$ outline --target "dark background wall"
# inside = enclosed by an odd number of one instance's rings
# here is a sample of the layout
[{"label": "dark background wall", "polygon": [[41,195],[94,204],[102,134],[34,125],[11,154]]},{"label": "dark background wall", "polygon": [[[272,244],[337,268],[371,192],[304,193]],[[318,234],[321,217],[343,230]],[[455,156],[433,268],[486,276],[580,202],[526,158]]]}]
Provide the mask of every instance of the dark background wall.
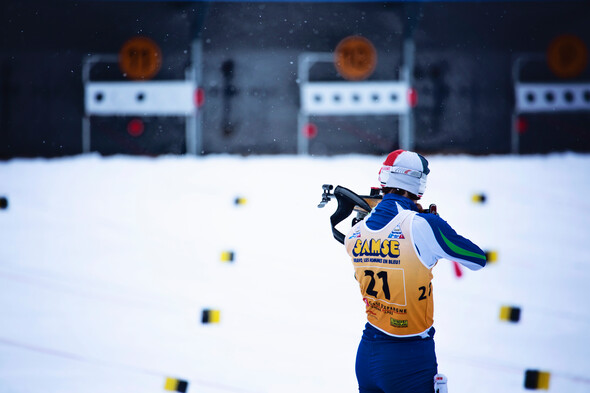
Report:
[{"label": "dark background wall", "polygon": [[[545,54],[552,39],[564,33],[574,34],[590,46],[590,4],[586,2],[333,3],[235,2],[56,2],[38,1],[3,1],[0,6],[0,157],[74,155],[82,152],[81,123],[84,112],[82,68],[83,57],[98,54],[117,54],[126,39],[139,35],[150,37],[162,50],[163,65],[155,80],[182,79],[192,62],[191,43],[198,38],[202,46],[201,70],[205,101],[199,116],[203,131],[202,153],[273,154],[294,154],[297,147],[297,114],[299,106],[297,59],[302,52],[332,52],[342,38],[359,34],[372,41],[378,52],[378,66],[368,80],[399,79],[404,34],[412,34],[416,45],[414,78],[419,99],[415,109],[416,150],[425,152],[508,153],[510,149],[511,112],[514,105],[511,71],[515,57],[527,53]],[[333,116],[312,119],[318,127],[318,136],[309,142],[311,154],[365,153],[382,154],[397,147],[398,119],[394,116]],[[134,138],[127,131],[128,118],[123,117],[91,118],[93,148],[104,154],[157,154],[186,152],[183,118],[145,117],[145,133]],[[533,115],[527,118],[528,129],[521,139],[522,152],[541,152],[567,150],[590,151],[590,115],[580,112],[572,114]],[[573,80],[558,80],[542,61],[528,74],[531,80],[590,81],[588,69]],[[341,79],[331,64],[312,68],[311,77],[320,81]],[[115,65],[93,75],[93,79],[125,79]]]}]

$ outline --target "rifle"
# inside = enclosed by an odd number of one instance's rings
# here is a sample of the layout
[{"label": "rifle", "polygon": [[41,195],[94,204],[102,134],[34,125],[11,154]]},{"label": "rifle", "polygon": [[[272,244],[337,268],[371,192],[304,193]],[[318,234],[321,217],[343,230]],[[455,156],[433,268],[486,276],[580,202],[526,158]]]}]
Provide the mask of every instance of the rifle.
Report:
[{"label": "rifle", "polygon": [[[334,238],[341,243],[344,244],[345,235],[336,229],[336,225],[348,217],[353,211],[357,211],[357,216],[352,221],[352,226],[364,219],[369,212],[382,200],[383,196],[380,188],[371,188],[369,195],[359,195],[352,191],[342,186],[338,186],[334,189],[333,185],[325,184],[321,186],[323,190],[321,202],[318,204],[318,208],[323,208],[331,199],[336,198],[338,205],[336,210],[330,218],[331,225]],[[422,211],[424,212],[437,214],[437,209],[435,204],[431,204],[428,210]]]}]

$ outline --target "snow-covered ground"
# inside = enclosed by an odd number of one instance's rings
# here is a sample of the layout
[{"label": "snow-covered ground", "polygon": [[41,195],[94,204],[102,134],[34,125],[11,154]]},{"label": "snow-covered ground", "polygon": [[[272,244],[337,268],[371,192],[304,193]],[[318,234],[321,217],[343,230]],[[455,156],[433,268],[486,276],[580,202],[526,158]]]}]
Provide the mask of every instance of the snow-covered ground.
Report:
[{"label": "snow-covered ground", "polygon": [[[337,206],[335,201],[318,210],[322,183],[340,184],[364,195],[375,185],[382,158],[356,155],[327,158],[299,157],[246,157],[225,156],[141,158],[86,156],[58,159],[17,159],[0,163],[0,195],[8,199],[8,208],[0,211],[0,392],[102,392],[163,392],[167,377],[188,381],[188,393],[250,392],[296,393],[357,391],[353,360],[364,323],[364,308],[345,249],[331,236],[329,217]],[[423,204],[437,203],[440,215],[460,232],[486,250],[497,252],[498,261],[477,272],[467,271],[458,279],[449,261],[441,261],[434,270],[436,344],[440,371],[448,375],[450,393],[522,392],[526,369],[550,372],[550,392],[590,392],[590,310],[587,287],[590,280],[590,155],[555,154],[546,156],[429,156],[431,173]],[[521,307],[521,321],[512,324],[499,318],[501,306]],[[220,323],[200,323],[203,309],[220,310]],[[221,254],[234,251],[234,262],[222,262]],[[484,193],[486,203],[474,203],[471,196]],[[246,204],[234,204],[237,197],[245,198]]]}]

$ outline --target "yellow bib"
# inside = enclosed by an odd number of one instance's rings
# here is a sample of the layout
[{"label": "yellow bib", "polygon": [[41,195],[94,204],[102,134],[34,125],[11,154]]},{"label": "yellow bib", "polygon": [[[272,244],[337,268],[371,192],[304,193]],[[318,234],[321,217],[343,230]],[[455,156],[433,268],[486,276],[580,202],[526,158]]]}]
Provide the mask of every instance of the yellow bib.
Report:
[{"label": "yellow bib", "polygon": [[411,236],[411,225],[415,212],[403,210],[381,230],[373,231],[362,221],[353,226],[345,240],[345,247],[353,262],[356,277],[365,303],[368,322],[385,333],[395,336],[413,336],[422,334],[433,326],[432,272],[418,258]]}]

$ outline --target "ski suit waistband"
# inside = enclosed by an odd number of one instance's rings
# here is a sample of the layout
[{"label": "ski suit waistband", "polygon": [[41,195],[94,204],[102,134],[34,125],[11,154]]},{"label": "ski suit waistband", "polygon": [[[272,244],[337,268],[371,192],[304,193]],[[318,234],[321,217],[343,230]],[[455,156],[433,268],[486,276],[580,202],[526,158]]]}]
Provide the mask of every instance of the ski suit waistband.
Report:
[{"label": "ski suit waistband", "polygon": [[427,332],[427,336],[423,337],[418,335],[405,337],[393,336],[387,334],[378,329],[368,322],[367,322],[362,336],[363,340],[374,341],[383,341],[404,342],[419,341],[424,340],[433,339],[435,332],[435,328],[431,327]]}]

